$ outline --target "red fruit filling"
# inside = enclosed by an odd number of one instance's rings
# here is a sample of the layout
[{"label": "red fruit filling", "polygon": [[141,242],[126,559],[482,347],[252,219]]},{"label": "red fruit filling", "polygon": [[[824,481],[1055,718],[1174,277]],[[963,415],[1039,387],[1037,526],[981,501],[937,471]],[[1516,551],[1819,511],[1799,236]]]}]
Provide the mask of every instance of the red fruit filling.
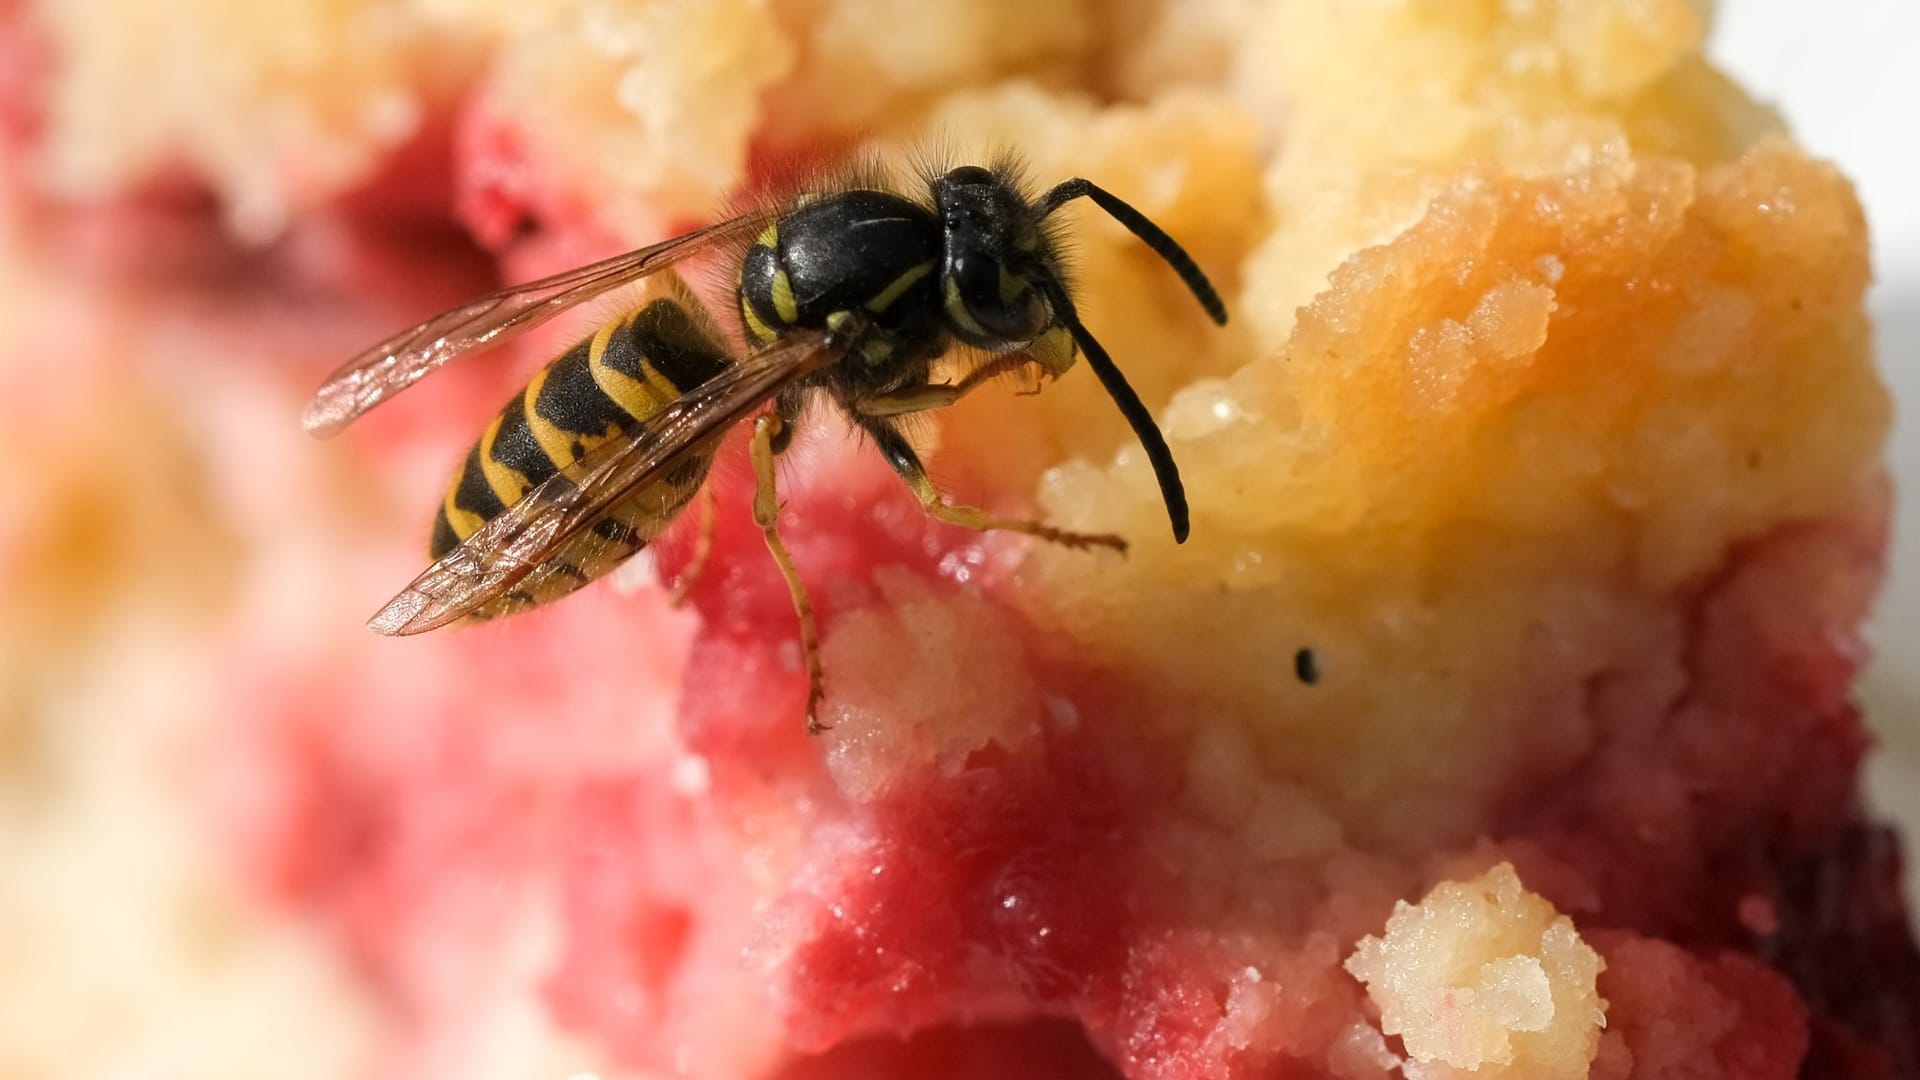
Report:
[{"label": "red fruit filling", "polygon": [[[1397,887],[1339,889],[1340,873],[1405,875],[1385,861],[1302,877],[1303,902],[1274,919],[1243,899],[1197,902],[1192,857],[1169,860],[1159,842],[1182,783],[1122,673],[1049,661],[1048,642],[994,596],[1015,585],[998,559],[1002,542],[930,524],[877,459],[823,439],[802,449],[782,523],[827,629],[914,601],[974,608],[1034,683],[1030,716],[956,758],[920,762],[867,786],[834,733],[810,740],[800,725],[801,680],[787,595],[744,508],[748,487],[736,463],[723,465],[720,522],[670,734],[662,701],[619,701],[604,678],[586,698],[566,673],[645,659],[664,675],[675,647],[662,638],[656,597],[589,593],[547,616],[557,626],[485,628],[430,647],[462,688],[394,721],[341,724],[336,700],[265,755],[298,796],[258,847],[284,893],[338,920],[381,979],[425,1018],[464,1000],[474,941],[494,941],[538,893],[560,897],[546,997],[561,1024],[594,1035],[627,1063],[716,1075],[809,1076],[830,1065],[878,1076],[938,1058],[958,1077],[991,1063],[1006,1075],[1051,1075],[1052,1064],[1100,1074],[1089,1050],[1133,1078],[1324,1075],[1329,1060],[1360,1076],[1392,1060],[1394,1041],[1367,1043],[1364,993],[1340,968],[1343,944],[1311,928],[1313,904],[1371,926]],[[1852,781],[1863,738],[1844,691],[1859,654],[1848,634],[1873,586],[1879,532],[1873,525],[1790,530],[1746,549],[1693,599],[1685,689],[1656,716],[1608,726],[1587,760],[1511,804],[1492,845],[1589,932],[1606,960],[1607,1027],[1594,1075],[1661,1076],[1709,1054],[1719,1076],[1790,1077],[1807,1055],[1837,1076],[1899,1075],[1914,1064],[1909,1021],[1920,1000],[1889,847],[1858,826]],[[1826,620],[1794,619],[1809,586],[1827,591]],[[662,548],[668,577],[686,560],[684,534]],[[482,699],[499,723],[473,727],[464,715]]]}]

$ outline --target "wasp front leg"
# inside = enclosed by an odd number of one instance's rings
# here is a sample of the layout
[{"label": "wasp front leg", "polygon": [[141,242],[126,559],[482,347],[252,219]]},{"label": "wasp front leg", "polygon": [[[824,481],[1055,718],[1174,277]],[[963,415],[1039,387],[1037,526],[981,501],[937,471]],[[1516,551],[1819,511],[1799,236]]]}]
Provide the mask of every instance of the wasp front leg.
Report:
[{"label": "wasp front leg", "polygon": [[981,531],[1002,530],[1024,533],[1074,549],[1107,548],[1124,553],[1128,546],[1123,538],[1110,534],[1084,534],[1061,529],[1038,521],[995,517],[978,508],[949,503],[934,485],[917,453],[897,428],[885,419],[866,415],[855,408],[853,418],[856,424],[873,439],[889,463],[917,497],[926,513],[940,521]]},{"label": "wasp front leg", "polygon": [[775,458],[778,448],[784,447],[790,439],[788,422],[777,412],[761,416],[755,423],[751,443],[751,455],[757,480],[752,515],[762,530],[768,547],[786,582],[799,623],[803,660],[809,681],[805,711],[808,733],[817,734],[828,729],[818,720],[818,708],[823,696],[823,672],[820,660],[820,646],[812,605],[790,554],[778,535],[777,526],[780,509],[775,476]]},{"label": "wasp front leg", "polygon": [[865,417],[882,418],[921,412],[951,406],[991,379],[1015,371],[1032,362],[1025,354],[1013,353],[994,357],[955,383],[933,383],[856,399],[853,407]]},{"label": "wasp front leg", "polygon": [[1038,342],[1027,351],[996,355],[955,383],[934,383],[859,399],[853,407],[864,416],[880,418],[917,413],[951,406],[993,378],[1027,369],[1031,381],[1015,392],[1021,396],[1038,395],[1042,378],[1054,376],[1048,359],[1042,358]]}]

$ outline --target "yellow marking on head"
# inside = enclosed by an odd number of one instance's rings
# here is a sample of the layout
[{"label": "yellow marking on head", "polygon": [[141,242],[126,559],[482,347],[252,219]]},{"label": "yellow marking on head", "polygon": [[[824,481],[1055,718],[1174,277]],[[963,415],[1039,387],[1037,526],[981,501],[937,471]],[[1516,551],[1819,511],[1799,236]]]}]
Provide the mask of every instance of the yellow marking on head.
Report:
[{"label": "yellow marking on head", "polygon": [[754,340],[756,344],[764,344],[772,341],[777,335],[776,331],[764,322],[759,316],[748,299],[743,295],[740,301],[743,322],[748,333]]},{"label": "yellow marking on head", "polygon": [[911,267],[900,275],[882,291],[867,301],[865,306],[868,310],[877,314],[882,313],[918,282],[934,271],[936,265],[934,261],[930,260]]},{"label": "yellow marking on head", "polygon": [[456,474],[443,500],[443,506],[450,526],[455,536],[463,542],[485,525],[486,519],[477,514],[462,509],[456,503],[456,496],[465,472],[465,463]]},{"label": "yellow marking on head", "polygon": [[946,312],[953,321],[968,333],[983,337],[988,336],[988,332],[969,312],[961,296],[957,282],[951,275],[945,278],[944,293],[944,303]]},{"label": "yellow marking on head", "polygon": [[550,366],[543,369],[534,376],[523,393],[523,410],[536,443],[557,468],[564,468],[574,463],[576,459],[572,446],[576,441],[589,450],[603,439],[598,437],[567,432],[537,413],[535,405],[551,370]]},{"label": "yellow marking on head", "polygon": [[1003,264],[998,267],[999,277],[999,299],[1003,305],[1010,305],[1029,287],[1025,277],[1013,275]]},{"label": "yellow marking on head", "polygon": [[838,310],[828,314],[825,320],[827,327],[833,331],[841,331],[852,320],[853,316],[851,312],[844,310]]},{"label": "yellow marking on head", "polygon": [[479,461],[484,476],[495,497],[504,505],[510,506],[519,501],[532,485],[524,474],[493,459],[493,449],[504,417],[503,413],[496,416],[484,431],[479,446]]},{"label": "yellow marking on head", "polygon": [[779,237],[778,222],[776,221],[768,225],[758,236],[755,241],[755,245],[777,250]]},{"label": "yellow marking on head", "polygon": [[1066,327],[1056,324],[1048,329],[1026,347],[1026,351],[1050,377],[1058,377],[1071,367],[1076,359],[1077,347],[1070,332]]},{"label": "yellow marking on head", "polygon": [[893,344],[884,338],[874,337],[864,342],[861,346],[861,353],[868,363],[877,366],[884,363],[891,357],[893,350]]},{"label": "yellow marking on head", "polygon": [[778,268],[773,275],[770,286],[770,297],[776,313],[783,323],[791,325],[797,321],[798,315],[797,303],[790,278],[786,270]]}]

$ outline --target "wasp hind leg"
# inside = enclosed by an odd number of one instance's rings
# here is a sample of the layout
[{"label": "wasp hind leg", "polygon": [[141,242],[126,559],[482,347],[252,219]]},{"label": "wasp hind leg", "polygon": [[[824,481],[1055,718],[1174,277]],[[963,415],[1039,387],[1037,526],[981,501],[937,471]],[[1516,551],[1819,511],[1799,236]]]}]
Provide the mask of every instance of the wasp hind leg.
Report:
[{"label": "wasp hind leg", "polygon": [[1118,535],[1077,533],[1032,520],[993,517],[982,509],[949,503],[933,483],[918,455],[898,429],[884,419],[856,413],[854,417],[856,424],[873,439],[889,463],[918,498],[925,512],[940,521],[981,531],[1002,530],[1022,533],[1078,550],[1105,547],[1125,554],[1128,544]]},{"label": "wasp hind leg", "polygon": [[689,600],[691,592],[703,575],[710,560],[714,544],[717,515],[717,497],[711,484],[703,485],[698,497],[700,501],[698,530],[693,551],[688,562],[677,575],[670,594],[670,603],[675,608],[684,607]]},{"label": "wasp hind leg", "polygon": [[800,627],[801,644],[808,685],[805,713],[808,732],[814,735],[828,729],[817,717],[823,694],[823,676],[818,635],[812,605],[790,554],[778,535],[777,525],[780,508],[777,492],[774,462],[778,447],[784,447],[789,439],[787,422],[776,412],[761,416],[755,423],[751,443],[751,455],[756,477],[753,517],[762,530],[768,547],[787,584]]}]

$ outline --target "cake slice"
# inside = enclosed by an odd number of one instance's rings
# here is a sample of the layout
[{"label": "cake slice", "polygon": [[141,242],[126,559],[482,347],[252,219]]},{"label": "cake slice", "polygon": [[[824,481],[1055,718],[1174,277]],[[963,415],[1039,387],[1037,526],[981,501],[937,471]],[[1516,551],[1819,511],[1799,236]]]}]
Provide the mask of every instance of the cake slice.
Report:
[{"label": "cake slice", "polygon": [[[1850,185],[1701,59],[1702,17],[1683,0],[1380,6],[1206,3],[882,5],[846,0],[467,5],[300,0],[266,17],[203,0],[154,18],[134,0],[14,9],[5,47],[39,59],[8,109],[7,347],[18,376],[59,406],[0,425],[0,458],[35,481],[0,529],[0,643],[54,680],[9,679],[11,731],[61,731],[66,752],[9,754],[4,775],[44,808],[0,818],[24,854],[0,883],[0,910],[34,948],[0,977],[50,1016],[99,1015],[105,1025],[0,1025],[0,1073],[104,1062],[181,1062],[195,1076],[279,1074],[308,1029],[326,1032],[311,1075],[482,1076],[1341,1078],[1900,1077],[1920,1072],[1920,965],[1899,891],[1899,846],[1858,793],[1870,737],[1850,694],[1886,549],[1888,401],[1868,345],[1866,225]],[[897,158],[940,141],[965,157],[1012,145],[1044,181],[1088,175],[1161,223],[1222,286],[1235,320],[1220,334],[1118,225],[1070,210],[1082,310],[1160,419],[1189,486],[1193,538],[1174,545],[1149,467],[1090,374],[1075,370],[1034,398],[984,390],[918,431],[937,480],[954,498],[1131,540],[1125,559],[932,523],[873,451],[822,417],[790,457],[782,528],[822,617],[828,733],[800,724],[805,684],[787,591],[747,512],[752,483],[737,443],[719,454],[714,551],[682,610],[666,598],[697,547],[686,529],[610,580],[528,616],[398,643],[362,632],[361,620],[416,571],[444,478],[502,398],[597,314],[435,378],[338,443],[309,445],[296,420],[310,386],[355,349],[463,297],[654,241],[859,150]],[[107,932],[153,961],[121,984],[57,978]],[[233,1050],[227,1001],[283,1001],[247,1027],[288,1034]],[[128,846],[186,853],[148,866]]]}]

